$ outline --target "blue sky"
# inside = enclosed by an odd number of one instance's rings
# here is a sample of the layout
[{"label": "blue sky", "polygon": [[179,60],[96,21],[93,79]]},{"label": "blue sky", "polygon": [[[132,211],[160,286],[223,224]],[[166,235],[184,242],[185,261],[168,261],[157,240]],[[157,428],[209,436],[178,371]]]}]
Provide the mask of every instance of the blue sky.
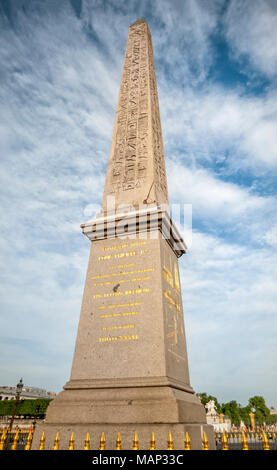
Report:
[{"label": "blue sky", "polygon": [[184,311],[192,387],[197,391],[213,394],[222,402],[234,399],[244,405],[252,395],[263,395],[268,405],[277,407],[276,323],[277,219],[276,211],[277,117],[277,3],[273,0],[139,0],[98,0],[0,0],[0,59],[1,233],[1,283],[0,384],[13,385],[22,376],[26,384],[59,391],[69,378],[89,252],[89,241],[81,234],[80,225],[101,202],[129,24],[141,16],[149,23],[153,41],[170,199],[171,203],[192,204],[193,235],[189,253],[180,259]]}]

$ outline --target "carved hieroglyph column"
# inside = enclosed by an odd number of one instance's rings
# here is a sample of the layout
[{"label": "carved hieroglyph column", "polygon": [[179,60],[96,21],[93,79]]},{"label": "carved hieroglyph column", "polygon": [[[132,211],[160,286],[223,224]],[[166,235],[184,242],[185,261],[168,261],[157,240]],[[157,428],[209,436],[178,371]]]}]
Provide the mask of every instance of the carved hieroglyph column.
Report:
[{"label": "carved hieroglyph column", "polygon": [[[130,26],[106,180],[101,214],[81,226],[83,233],[92,241],[70,379],[48,409],[45,423],[37,428],[33,441],[33,449],[38,444],[39,434],[44,430],[50,447],[58,429],[61,437],[60,446],[65,449],[71,432],[75,432],[77,448],[82,448],[82,440],[88,431],[95,438],[105,432],[107,449],[113,449],[116,433],[120,431],[124,448],[131,449],[134,432],[138,432],[140,449],[148,449],[151,432],[155,432],[157,449],[166,449],[169,429],[172,433],[175,449],[183,449],[185,433],[189,432],[192,448],[201,448],[203,430],[209,437],[209,445],[213,448],[213,432],[206,423],[205,409],[195,395],[190,383],[178,264],[178,258],[186,251],[186,247],[165,206],[168,201],[167,185],[158,99],[150,32],[145,21],[139,20]],[[112,211],[109,203],[111,197],[114,201]]]},{"label": "carved hieroglyph column", "polygon": [[143,203],[153,203],[157,204],[168,203],[168,195],[160,116],[151,36],[147,23],[141,19],[129,27],[129,31],[118,103],[116,114],[106,181],[103,200],[103,207],[106,211],[107,196],[114,195],[116,200],[116,206],[123,204],[130,204],[135,207]]}]

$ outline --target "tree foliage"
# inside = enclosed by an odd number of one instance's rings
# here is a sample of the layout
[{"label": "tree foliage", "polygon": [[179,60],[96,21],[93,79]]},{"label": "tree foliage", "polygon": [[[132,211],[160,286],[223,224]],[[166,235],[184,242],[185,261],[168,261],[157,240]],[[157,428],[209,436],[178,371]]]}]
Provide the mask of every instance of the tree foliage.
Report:
[{"label": "tree foliage", "polygon": [[261,396],[254,396],[249,398],[247,406],[243,407],[234,400],[229,402],[220,404],[216,398],[212,396],[205,393],[200,393],[196,395],[200,398],[203,405],[205,406],[209,400],[215,400],[216,409],[218,413],[222,413],[230,418],[232,423],[236,426],[239,426],[242,420],[246,426],[250,426],[251,424],[249,413],[250,413],[252,409],[255,409],[255,421],[256,425],[270,424],[274,424],[276,421],[276,416],[270,414],[270,409],[266,406],[265,399]]},{"label": "tree foliage", "polygon": [[275,422],[275,417],[272,415],[270,415],[270,410],[266,405],[264,398],[261,396],[255,396],[251,398],[250,397],[248,406],[250,409],[255,408],[255,418],[256,424],[260,424],[261,425],[265,422],[269,424],[271,424]]},{"label": "tree foliage", "polygon": [[[232,423],[239,427],[240,423],[241,419],[242,421],[241,415],[240,408],[238,404],[235,400],[232,400],[231,402],[225,403],[222,404],[222,408],[224,415],[226,415],[231,419]],[[246,425],[248,424],[246,423],[245,423]]]},{"label": "tree foliage", "polygon": [[[45,414],[48,406],[52,399],[46,399],[40,398],[42,399],[34,399],[20,400],[17,405],[16,410],[16,416],[22,416],[43,417]],[[14,405],[15,401],[13,400],[4,400],[0,402],[0,416],[8,416],[12,415]]]}]

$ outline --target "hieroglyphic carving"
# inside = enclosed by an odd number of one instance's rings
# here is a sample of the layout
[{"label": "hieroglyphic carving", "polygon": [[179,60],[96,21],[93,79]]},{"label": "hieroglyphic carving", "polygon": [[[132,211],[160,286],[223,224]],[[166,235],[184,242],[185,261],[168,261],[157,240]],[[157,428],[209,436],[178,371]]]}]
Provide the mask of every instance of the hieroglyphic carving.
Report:
[{"label": "hieroglyphic carving", "polygon": [[165,168],[159,110],[151,37],[146,23],[143,21],[130,27],[126,50],[116,119],[114,148],[111,157],[110,184],[107,193],[115,193],[143,187],[150,168],[154,166],[154,182],[157,189],[165,195],[164,200],[167,201],[167,189]]},{"label": "hieroglyphic carving", "polygon": [[140,53],[141,43],[140,38],[141,32],[141,25],[138,29],[130,32],[127,44],[118,105],[116,138],[114,153],[112,161],[112,171],[111,175],[112,191],[125,190],[131,189],[135,187],[137,172],[137,143],[138,121],[139,86],[140,74]]},{"label": "hieroglyphic carving", "polygon": [[154,60],[151,37],[149,33],[149,59],[150,81],[150,94],[152,117],[152,140],[154,159],[154,181],[156,189],[164,195],[167,202],[168,196],[166,176],[165,162],[163,150],[162,134],[160,118],[158,98],[155,71]]}]

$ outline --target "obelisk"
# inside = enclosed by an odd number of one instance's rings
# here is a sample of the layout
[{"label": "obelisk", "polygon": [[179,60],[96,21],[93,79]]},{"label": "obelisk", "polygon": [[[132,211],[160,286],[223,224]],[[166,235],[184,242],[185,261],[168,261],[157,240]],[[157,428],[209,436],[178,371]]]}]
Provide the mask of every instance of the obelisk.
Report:
[{"label": "obelisk", "polygon": [[207,433],[211,449],[214,445],[212,428],[206,424],[205,410],[190,385],[178,263],[178,259],[187,249],[167,210],[168,196],[162,135],[151,36],[147,23],[141,18],[129,27],[127,44],[101,212],[96,218],[82,225],[82,231],[92,242],[70,380],[48,408],[45,422],[35,434],[33,448],[38,445],[39,434],[45,430],[49,449],[53,444],[56,433],[60,432],[60,448],[67,448],[71,432],[75,432],[75,448],[83,448],[86,432],[90,433],[93,450],[98,448],[101,432],[105,433],[107,449],[115,449],[116,434],[120,430],[123,449],[131,449],[135,431],[139,435],[139,449],[149,449],[151,433],[155,433],[156,449],[167,449],[167,432],[171,431],[175,448],[183,450],[185,433],[189,433],[192,448],[201,449],[203,430]]}]

